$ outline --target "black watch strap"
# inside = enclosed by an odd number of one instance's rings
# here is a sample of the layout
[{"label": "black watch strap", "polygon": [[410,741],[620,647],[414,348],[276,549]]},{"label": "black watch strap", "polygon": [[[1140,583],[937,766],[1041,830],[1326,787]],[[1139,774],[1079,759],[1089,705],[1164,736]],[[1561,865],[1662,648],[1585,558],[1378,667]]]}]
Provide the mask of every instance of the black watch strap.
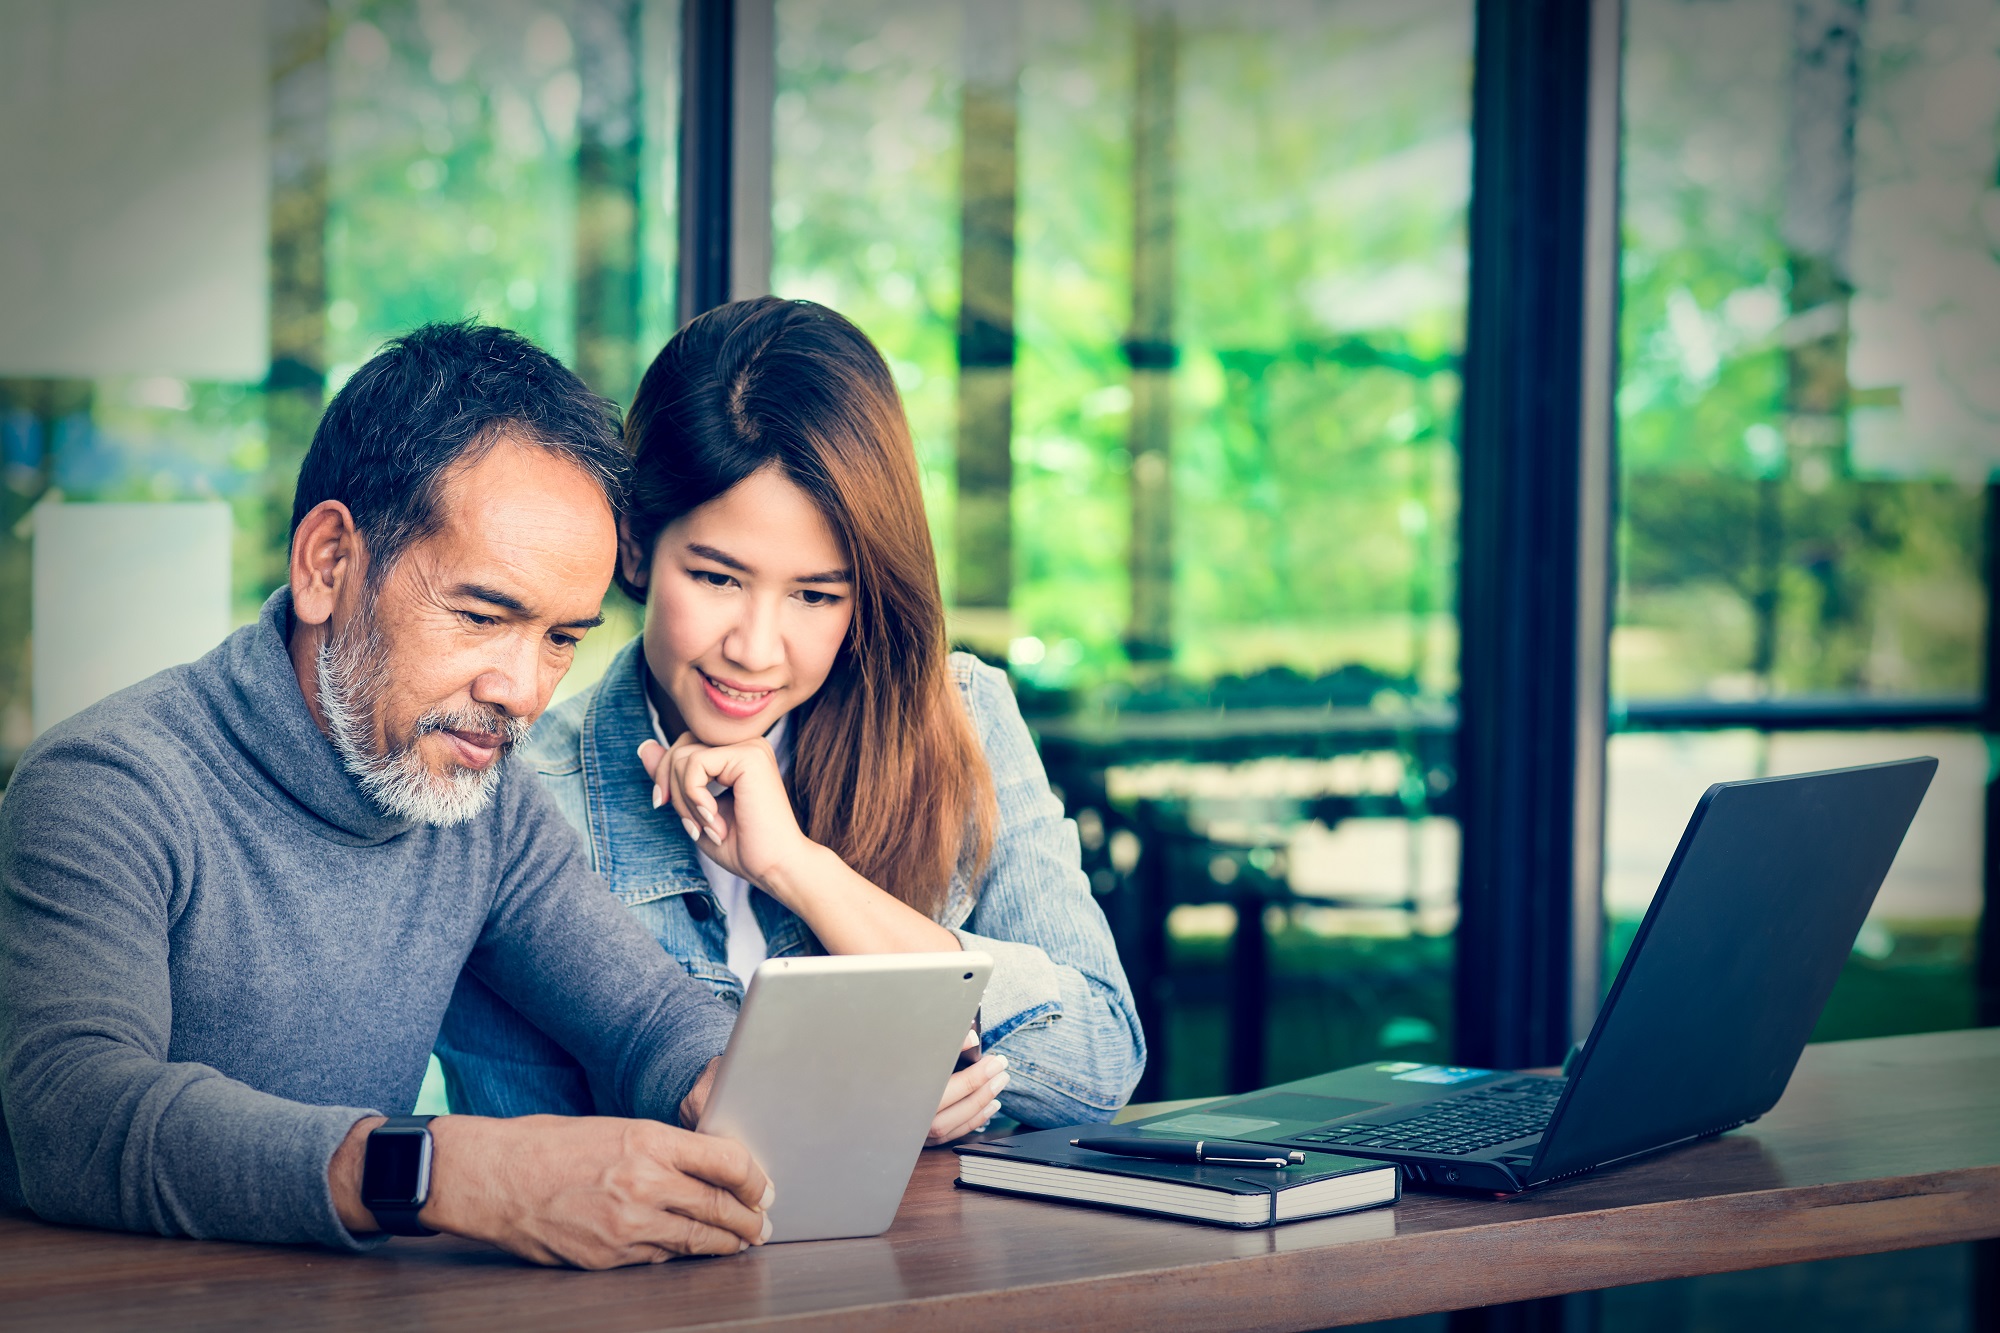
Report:
[{"label": "black watch strap", "polygon": [[[418,1221],[418,1214],[428,1201],[431,1158],[428,1127],[434,1115],[390,1116],[368,1136],[364,1166],[363,1204],[368,1207],[383,1232],[403,1236],[429,1236],[440,1234]],[[386,1178],[402,1177],[415,1182],[414,1188],[399,1185],[395,1197],[381,1197],[379,1191],[370,1192],[369,1182]],[[413,1147],[417,1154],[397,1163],[394,1170],[378,1154],[410,1154]],[[409,1170],[409,1161],[422,1161],[421,1171]]]}]

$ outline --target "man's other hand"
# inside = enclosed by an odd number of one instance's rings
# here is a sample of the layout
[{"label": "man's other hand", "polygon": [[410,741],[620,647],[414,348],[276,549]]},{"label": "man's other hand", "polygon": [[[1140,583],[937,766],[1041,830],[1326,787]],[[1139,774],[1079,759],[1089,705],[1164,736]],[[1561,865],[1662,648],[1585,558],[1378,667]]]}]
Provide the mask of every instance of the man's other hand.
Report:
[{"label": "man's other hand", "polygon": [[697,1127],[713,1087],[720,1061],[719,1056],[709,1063],[681,1103],[680,1114],[682,1125],[691,1130]]}]

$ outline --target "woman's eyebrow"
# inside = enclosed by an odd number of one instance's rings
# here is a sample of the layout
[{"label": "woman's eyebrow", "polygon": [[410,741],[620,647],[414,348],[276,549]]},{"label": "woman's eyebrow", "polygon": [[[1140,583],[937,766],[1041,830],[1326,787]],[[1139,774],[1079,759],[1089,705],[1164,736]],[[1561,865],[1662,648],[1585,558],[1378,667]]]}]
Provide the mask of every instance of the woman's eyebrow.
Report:
[{"label": "woman's eyebrow", "polygon": [[[755,573],[750,567],[719,549],[696,542],[688,542],[684,548],[688,552],[740,572]],[[852,582],[851,570],[843,568],[799,576],[792,581],[803,584],[836,584]]]},{"label": "woman's eyebrow", "polygon": [[753,572],[749,567],[721,550],[700,543],[690,542],[684,547],[688,552],[715,562],[737,571],[746,573]]}]

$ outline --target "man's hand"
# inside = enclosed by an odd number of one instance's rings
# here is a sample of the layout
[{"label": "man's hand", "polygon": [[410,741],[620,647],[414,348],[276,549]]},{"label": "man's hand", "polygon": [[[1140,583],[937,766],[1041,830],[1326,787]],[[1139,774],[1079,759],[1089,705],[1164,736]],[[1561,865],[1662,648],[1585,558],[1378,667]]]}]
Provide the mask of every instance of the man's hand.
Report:
[{"label": "man's hand", "polygon": [[[926,1146],[938,1146],[980,1129],[1000,1110],[998,1095],[1008,1084],[1006,1057],[994,1052],[955,1072],[947,1082],[939,1109],[933,1120],[926,1138]],[[969,1032],[961,1051],[976,1051],[981,1043],[977,1032]]]},{"label": "man's hand", "polygon": [[[431,1194],[419,1220],[435,1230],[486,1241],[532,1262],[600,1269],[702,1254],[735,1254],[769,1236],[770,1183],[743,1144],[646,1120],[533,1116],[509,1119],[446,1115],[431,1122],[435,1148]],[[335,1199],[350,1230],[372,1230],[372,1218],[358,1202],[360,1152],[348,1149],[379,1121],[359,1122],[333,1163]]]}]

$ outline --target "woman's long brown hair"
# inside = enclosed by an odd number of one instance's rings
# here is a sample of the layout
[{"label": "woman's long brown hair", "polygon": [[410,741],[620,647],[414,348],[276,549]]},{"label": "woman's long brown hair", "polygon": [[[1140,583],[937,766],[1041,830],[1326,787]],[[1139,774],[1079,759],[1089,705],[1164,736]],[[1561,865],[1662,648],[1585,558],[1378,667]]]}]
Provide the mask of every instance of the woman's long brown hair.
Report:
[{"label": "woman's long brown hair", "polygon": [[[933,920],[941,916],[955,870],[976,877],[990,852],[996,815],[990,772],[949,670],[943,606],[912,440],[899,394],[880,352],[852,322],[818,304],[765,297],[723,305],[692,320],[664,348],[642,379],[625,424],[636,475],[627,527],[636,569],[646,568],[664,528],[764,468],[775,466],[811,497],[849,554],[854,583],[853,623],[825,684],[798,712],[791,794],[802,828],[865,877]],[[620,586],[642,601],[646,590],[626,577],[621,559]]]}]

